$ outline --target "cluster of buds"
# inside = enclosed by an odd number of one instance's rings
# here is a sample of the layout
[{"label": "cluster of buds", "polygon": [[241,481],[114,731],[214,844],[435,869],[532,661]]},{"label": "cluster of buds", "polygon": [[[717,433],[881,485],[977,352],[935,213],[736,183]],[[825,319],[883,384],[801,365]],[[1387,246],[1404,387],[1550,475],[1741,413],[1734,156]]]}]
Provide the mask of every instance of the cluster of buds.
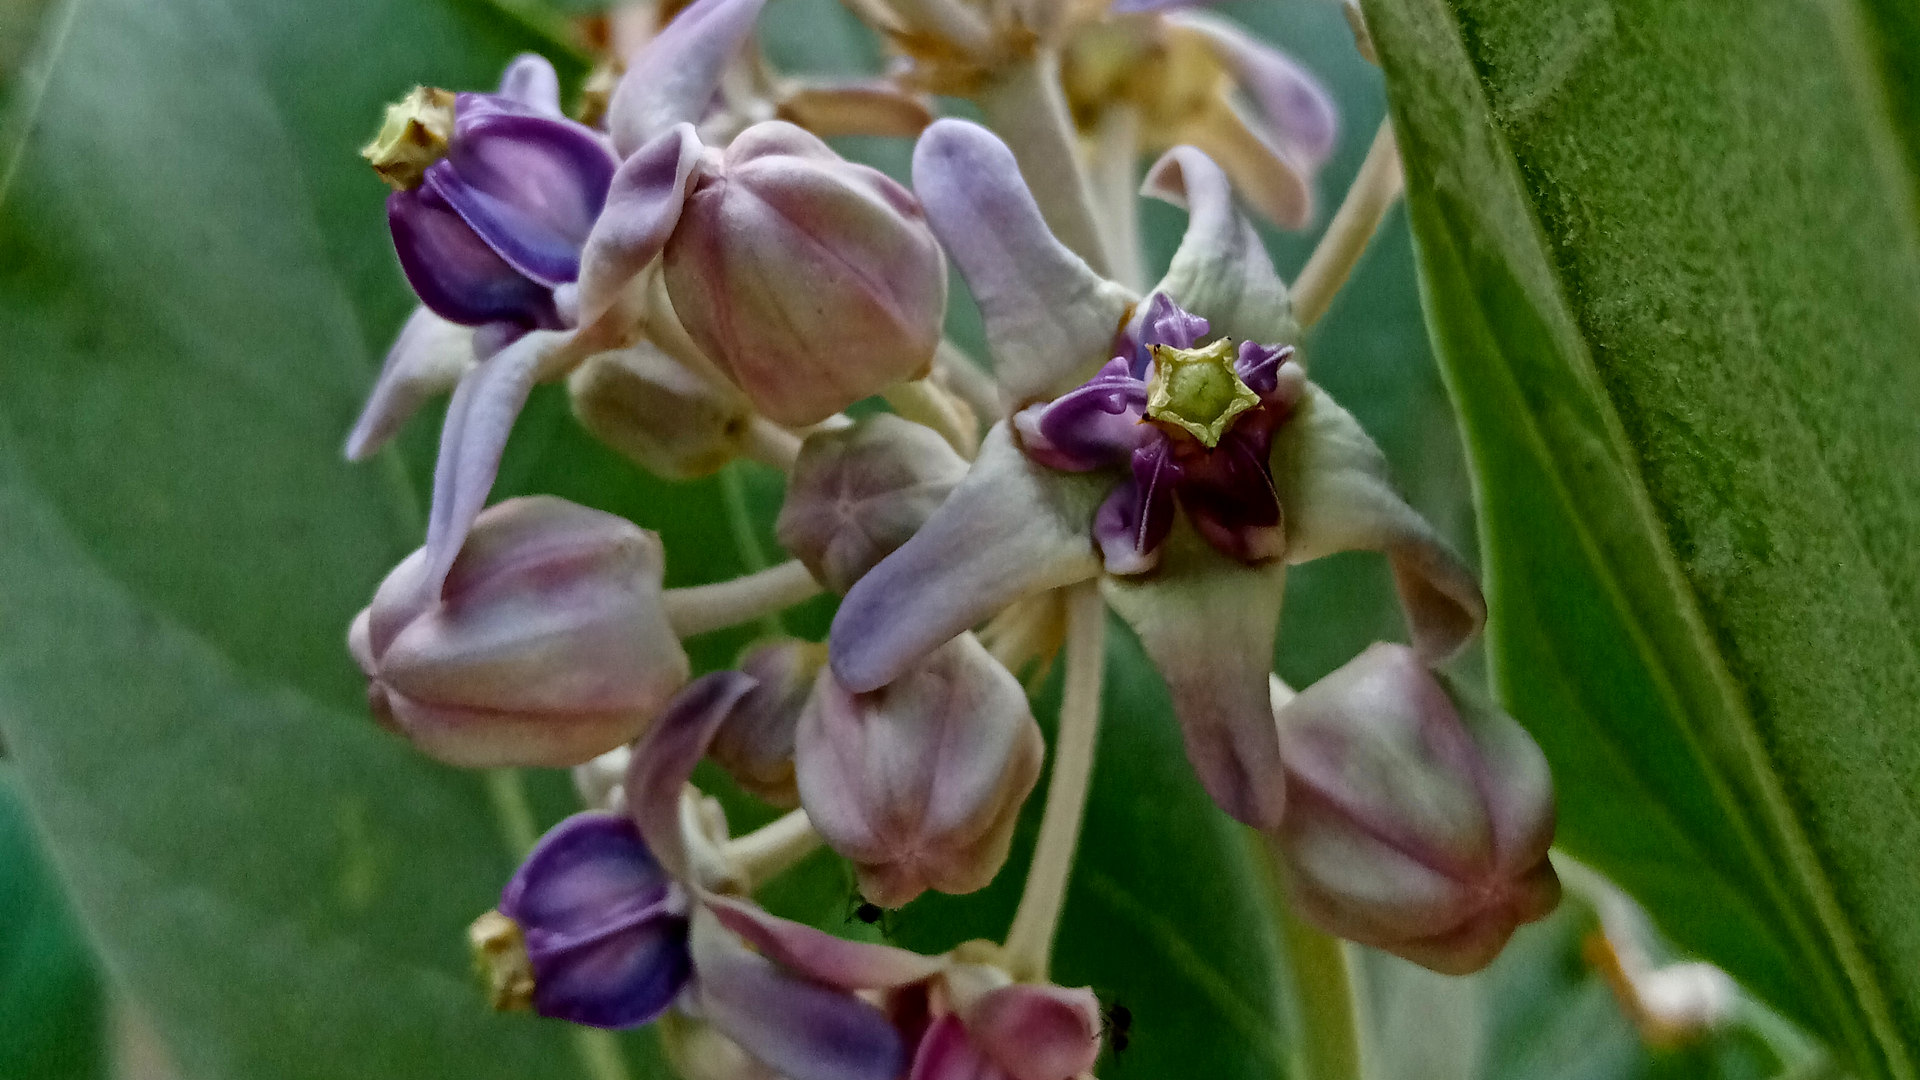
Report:
[{"label": "cluster of buds", "polygon": [[[670,1056],[688,1077],[1057,1079],[1087,1074],[1101,1049],[1095,997],[1044,978],[1076,826],[1046,826],[1008,942],[971,942],[941,957],[846,941],[762,911],[753,891],[821,843],[849,862],[867,902],[896,908],[928,890],[968,894],[998,875],[1047,750],[1019,676],[1038,657],[1064,647],[1068,672],[1046,821],[1078,823],[1087,783],[1107,607],[1132,627],[1168,686],[1193,770],[1220,808],[1270,838],[1305,919],[1445,972],[1483,967],[1514,930],[1553,907],[1552,798],[1544,760],[1516,722],[1459,692],[1437,669],[1479,631],[1486,608],[1470,570],[1388,483],[1383,457],[1352,417],[1307,377],[1291,297],[1239,205],[1286,225],[1311,217],[1311,177],[1333,143],[1332,105],[1296,63],[1217,18],[1141,4],[856,4],[898,53],[885,83],[811,85],[771,75],[750,36],[763,0],[697,0],[624,56],[584,122],[564,116],[552,66],[522,56],[492,94],[415,90],[364,153],[392,188],[387,210],[400,265],[422,304],[399,335],[347,451],[371,455],[431,396],[451,390],[424,545],[393,570],[348,633],[376,718],[437,759],[462,767],[572,766],[589,809],[554,827],[473,931],[499,1003],[598,1028],[660,1023]],[[653,474],[679,481],[750,457],[788,478],[775,533],[791,560],[733,581],[667,590],[660,538],[631,522],[547,496],[486,504],[513,422],[536,382],[564,379],[582,425]],[[1413,646],[1377,646],[1296,697],[1269,689],[1287,567],[1352,548],[1386,553],[1408,615]],[[1142,289],[1130,235],[1089,176],[1134,169],[1142,151],[1162,152],[1142,191],[1188,210],[1188,231],[1162,278]],[[773,615],[826,590],[843,597],[826,642],[768,638],[728,670],[693,678],[682,639]],[[788,816],[739,838],[689,778],[703,759]],[[915,136],[911,187],[839,156],[820,136],[853,132]],[[950,258],[980,306],[993,376],[942,337]],[[930,90],[973,96],[994,129],[930,115]]]}]

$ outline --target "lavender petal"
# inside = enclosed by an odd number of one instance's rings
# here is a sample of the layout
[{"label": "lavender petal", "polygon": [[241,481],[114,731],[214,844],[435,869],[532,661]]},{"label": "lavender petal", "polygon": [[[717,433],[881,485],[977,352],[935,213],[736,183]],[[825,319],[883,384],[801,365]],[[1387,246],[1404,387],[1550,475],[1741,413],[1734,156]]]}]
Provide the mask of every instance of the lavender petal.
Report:
[{"label": "lavender petal", "polygon": [[1143,193],[1189,209],[1189,222],[1182,241],[1155,291],[1167,293],[1185,308],[1208,318],[1213,333],[1275,345],[1292,341],[1298,333],[1286,287],[1275,272],[1257,232],[1235,206],[1227,176],[1210,157],[1191,147],[1181,146],[1166,152],[1148,173]]},{"label": "lavender petal", "polygon": [[431,185],[391,194],[386,207],[395,250],[409,283],[426,307],[451,322],[471,326],[500,322],[554,330],[562,326],[549,289],[519,273],[475,232]]},{"label": "lavender petal", "polygon": [[496,95],[510,100],[524,107],[549,116],[558,117],[563,115],[558,76],[550,61],[537,53],[522,53],[515,57],[504,70]]},{"label": "lavender petal", "polygon": [[1176,26],[1196,33],[1258,108],[1276,145],[1311,172],[1324,163],[1334,147],[1338,129],[1337,114],[1330,94],[1325,87],[1290,56],[1257,39],[1226,20],[1210,13],[1184,12],[1171,18]]},{"label": "lavender petal", "polygon": [[617,152],[623,159],[677,124],[700,122],[717,92],[726,67],[741,50],[766,0],[698,0],[685,8],[641,50],[627,60],[627,70],[610,99],[607,125]]},{"label": "lavender petal", "polygon": [[718,729],[741,698],[754,687],[754,679],[737,671],[717,671],[689,683],[636,746],[630,762],[625,788],[630,813],[653,856],[676,879],[689,880],[689,857],[680,829],[679,803],[682,791]]},{"label": "lavender petal", "polygon": [[422,305],[407,320],[386,357],[380,375],[346,443],[345,455],[349,461],[363,461],[377,452],[428,399],[452,390],[475,363],[474,336],[470,328],[451,323]]},{"label": "lavender petal", "polygon": [[660,254],[680,217],[686,199],[695,182],[704,150],[691,124],[681,124],[671,127],[630,155],[614,175],[602,213],[586,239],[579,263],[578,323],[589,326],[614,305],[626,284]]},{"label": "lavender petal", "polygon": [[[618,164],[595,132],[569,120],[491,110],[460,118],[448,157],[428,168],[425,181],[509,264],[526,276],[549,287],[574,281],[579,275],[580,250],[605,203]],[[476,95],[461,95],[463,105]]]}]

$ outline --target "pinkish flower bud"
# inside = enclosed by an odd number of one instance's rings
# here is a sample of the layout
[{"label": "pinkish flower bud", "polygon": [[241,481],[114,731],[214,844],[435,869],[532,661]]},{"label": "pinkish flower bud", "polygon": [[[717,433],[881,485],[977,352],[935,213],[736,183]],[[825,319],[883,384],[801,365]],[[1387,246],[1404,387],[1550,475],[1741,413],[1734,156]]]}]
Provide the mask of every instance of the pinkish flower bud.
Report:
[{"label": "pinkish flower bud", "polygon": [[653,474],[672,480],[696,479],[715,472],[741,453],[751,427],[752,407],[734,388],[692,371],[647,343],[595,356],[573,372],[568,381],[575,416],[588,431]]},{"label": "pinkish flower bud", "polygon": [[1284,821],[1275,833],[1300,915],[1329,932],[1376,947],[1446,974],[1462,974],[1481,969],[1496,956],[1517,926],[1546,916],[1558,902],[1560,885],[1547,855],[1555,825],[1551,780],[1545,757],[1519,724],[1492,706],[1473,699],[1424,665],[1411,648],[1378,643],[1280,708],[1277,716],[1288,791]]},{"label": "pinkish flower bud", "polygon": [[771,804],[789,809],[800,804],[795,777],[794,754],[796,727],[827,657],[825,645],[796,639],[763,642],[746,651],[737,667],[757,682],[729,711],[708,748],[708,755],[728,771],[744,789]]},{"label": "pinkish flower bud", "polygon": [[875,414],[846,429],[813,433],[804,443],[794,467],[776,527],[779,543],[803,562],[816,579],[842,594],[872,567],[907,541],[967,473],[968,465],[943,438],[930,429],[889,414]]},{"label": "pinkish flower bud", "polygon": [[510,499],[481,513],[437,596],[423,591],[425,549],[408,556],[390,575],[350,629],[349,646],[371,682],[369,696],[376,716],[438,760],[469,767],[575,765],[638,737],[689,675],[688,662],[664,617],[661,600],[663,554],[658,537],[618,517],[551,497]]},{"label": "pinkish flower bud", "polygon": [[1019,808],[1038,777],[1044,745],[1020,683],[968,633],[953,640],[904,677],[871,693],[852,694],[824,670],[797,732],[795,762],[801,799],[825,842],[854,863],[863,895],[887,908],[902,905],[929,888],[951,893],[967,893],[987,885],[1005,860]]},{"label": "pinkish flower bud", "polygon": [[809,424],[928,368],[939,340],[946,295],[946,260],[910,190],[875,170],[845,161],[816,137],[787,122],[771,121],[749,127],[729,145],[717,167],[702,172],[664,250],[665,283],[675,311],[693,339],[769,418],[785,425]]}]

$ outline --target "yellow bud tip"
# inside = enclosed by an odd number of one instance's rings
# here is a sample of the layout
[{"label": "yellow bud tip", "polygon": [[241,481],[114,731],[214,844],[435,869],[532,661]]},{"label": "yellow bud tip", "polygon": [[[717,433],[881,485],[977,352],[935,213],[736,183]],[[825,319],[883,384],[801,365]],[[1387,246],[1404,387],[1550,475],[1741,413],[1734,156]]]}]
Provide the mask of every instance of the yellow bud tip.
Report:
[{"label": "yellow bud tip", "polygon": [[1224,338],[1197,349],[1184,349],[1161,345],[1152,346],[1154,369],[1148,388],[1147,419],[1184,430],[1209,448],[1215,447],[1238,415],[1260,404],[1260,398],[1239,377],[1235,368],[1235,352],[1232,340]]},{"label": "yellow bud tip", "polygon": [[419,186],[428,167],[446,155],[454,126],[456,95],[450,91],[421,86],[411,91],[404,99],[388,106],[380,132],[360,152],[388,185],[399,191],[410,190]]},{"label": "yellow bud tip", "polygon": [[477,918],[469,927],[468,936],[476,971],[487,993],[491,1007],[498,1011],[526,1011],[531,1009],[534,989],[534,978],[521,929],[514,920],[494,909]]}]

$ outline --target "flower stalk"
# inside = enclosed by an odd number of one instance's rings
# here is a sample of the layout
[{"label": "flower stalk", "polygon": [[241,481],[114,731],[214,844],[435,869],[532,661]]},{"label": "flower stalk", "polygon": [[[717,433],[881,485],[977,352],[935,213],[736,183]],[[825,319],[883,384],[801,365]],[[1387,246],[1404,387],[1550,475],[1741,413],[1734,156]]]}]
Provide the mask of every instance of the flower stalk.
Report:
[{"label": "flower stalk", "polygon": [[662,597],[668,622],[678,636],[685,638],[768,617],[811,598],[823,591],[821,586],[798,560],[790,560],[725,582],[666,590]]},{"label": "flower stalk", "polygon": [[1067,599],[1067,637],[1065,647],[1065,683],[1042,823],[1023,893],[1005,943],[1003,962],[1014,978],[1042,982],[1048,975],[1051,951],[1064,903],[1084,814],[1095,757],[1105,656],[1105,608],[1096,587],[1089,582],[1071,587]]},{"label": "flower stalk", "polygon": [[1047,224],[1058,239],[1101,275],[1111,276],[1116,263],[1098,219],[1096,198],[1078,152],[1078,140],[1060,82],[1058,54],[1042,47],[1027,57],[1006,65],[976,99],[991,129],[1002,138],[1013,153]]},{"label": "flower stalk", "polygon": [[1404,175],[1389,119],[1383,119],[1368,153],[1327,230],[1299,274],[1292,291],[1294,314],[1303,328],[1312,326],[1324,313],[1370,243],[1383,218],[1404,189]]},{"label": "flower stalk", "polygon": [[752,832],[728,841],[723,850],[725,860],[742,882],[748,894],[796,865],[820,846],[821,839],[804,808],[794,810]]}]

